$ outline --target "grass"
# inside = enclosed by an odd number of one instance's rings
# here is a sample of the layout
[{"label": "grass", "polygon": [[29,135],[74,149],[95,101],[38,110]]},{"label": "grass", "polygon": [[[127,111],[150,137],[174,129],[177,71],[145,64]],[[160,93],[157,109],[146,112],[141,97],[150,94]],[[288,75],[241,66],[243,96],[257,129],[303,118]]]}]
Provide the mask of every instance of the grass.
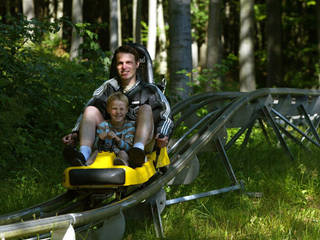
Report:
[{"label": "grass", "polygon": [[[243,151],[237,146],[227,152],[238,180],[243,180],[245,184],[245,192],[260,192],[264,195],[260,198],[250,197],[246,194],[239,191],[231,192],[165,207],[162,213],[162,221],[164,229],[165,239],[282,239],[320,239],[320,208],[319,149],[312,149],[310,153],[290,145],[296,159],[292,161],[281,147],[280,149],[276,144],[268,146],[258,132]],[[9,174],[3,180],[0,190],[1,214],[33,205],[50,198],[63,191],[60,183],[64,166],[59,163],[39,167],[29,166],[24,171],[17,174]],[[197,179],[190,185],[173,186],[166,186],[167,199],[203,192],[232,185],[220,159],[214,152],[201,152],[198,156],[200,163],[200,173]],[[148,219],[128,220],[124,239],[128,240],[143,239],[157,239],[152,221]]]},{"label": "grass", "polygon": [[[165,239],[280,239],[320,239],[320,233],[320,190],[320,183],[319,174],[320,166],[318,149],[312,149],[312,152],[307,152],[294,146],[289,146],[297,159],[291,160],[281,147],[266,145],[264,140],[258,137],[249,143],[248,147],[242,151],[236,148],[228,154],[238,180],[242,179],[245,184],[245,192],[259,192],[263,194],[261,198],[250,197],[246,194],[239,191],[222,194],[166,207],[162,214]],[[202,153],[198,155],[201,166],[199,177],[191,184],[187,186],[171,186],[166,188],[168,199],[230,186],[230,181],[218,157],[210,153]],[[130,222],[124,239],[157,239],[151,221],[131,224]]]},{"label": "grass", "polygon": [[33,163],[24,162],[19,166],[14,169],[10,169],[3,173],[0,190],[0,215],[29,207],[45,201],[52,198],[65,191],[61,184],[62,180],[62,174],[64,169],[67,165],[60,159],[53,164],[44,159],[42,163]]}]

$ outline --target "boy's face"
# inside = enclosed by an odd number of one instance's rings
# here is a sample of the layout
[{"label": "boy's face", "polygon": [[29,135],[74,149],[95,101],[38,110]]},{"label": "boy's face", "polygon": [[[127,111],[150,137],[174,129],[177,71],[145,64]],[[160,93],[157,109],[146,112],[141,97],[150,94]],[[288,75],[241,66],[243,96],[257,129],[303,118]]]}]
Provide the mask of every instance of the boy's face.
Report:
[{"label": "boy's face", "polygon": [[108,106],[107,108],[107,112],[110,114],[112,123],[122,123],[124,120],[128,111],[128,109],[127,104],[122,101],[118,100],[113,100]]}]

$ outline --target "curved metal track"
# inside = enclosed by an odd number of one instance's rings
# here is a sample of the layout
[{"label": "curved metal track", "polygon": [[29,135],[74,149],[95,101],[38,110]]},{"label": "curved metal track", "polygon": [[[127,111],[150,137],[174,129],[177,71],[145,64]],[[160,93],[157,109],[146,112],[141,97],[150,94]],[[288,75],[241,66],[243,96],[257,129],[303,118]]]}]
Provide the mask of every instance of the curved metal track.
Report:
[{"label": "curved metal track", "polygon": [[[163,235],[160,213],[166,205],[244,188],[237,178],[228,158],[227,151],[244,133],[245,135],[242,145],[245,146],[254,127],[261,127],[266,138],[269,139],[267,127],[273,130],[279,142],[290,158],[295,158],[288,146],[287,141],[292,141],[306,148],[311,144],[320,147],[320,139],[317,131],[320,120],[320,91],[310,90],[288,89],[261,89],[248,93],[230,92],[201,94],[187,99],[177,104],[172,108],[175,119],[176,126],[174,135],[170,144],[169,154],[172,164],[165,172],[154,177],[151,181],[128,194],[120,200],[114,199],[106,204],[102,201],[93,209],[77,212],[81,205],[86,205],[94,193],[80,193],[68,192],[50,201],[28,209],[0,216],[0,239],[7,239],[25,236],[34,236],[46,238],[59,239],[68,231],[74,229],[79,232],[87,230],[93,226],[102,226],[98,238],[115,227],[119,229],[119,236],[113,236],[113,239],[121,239],[123,235],[125,226],[124,217],[128,211],[144,204],[148,203],[152,212],[157,234]],[[197,176],[198,166],[197,154],[205,147],[215,147],[220,154],[232,184],[224,188],[202,193],[170,200],[166,200],[163,187],[168,184],[183,184],[192,182]],[[231,137],[227,137],[228,128],[237,128],[238,132]],[[35,216],[40,219],[32,220]],[[180,138],[175,139],[179,134]],[[24,222],[19,222],[22,218]]]}]

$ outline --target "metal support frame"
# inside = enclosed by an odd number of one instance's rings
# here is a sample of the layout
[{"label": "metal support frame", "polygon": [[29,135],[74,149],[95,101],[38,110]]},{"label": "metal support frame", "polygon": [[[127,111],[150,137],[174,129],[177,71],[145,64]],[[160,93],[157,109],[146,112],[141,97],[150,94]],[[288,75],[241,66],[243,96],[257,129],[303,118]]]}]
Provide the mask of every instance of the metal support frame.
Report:
[{"label": "metal support frame", "polygon": [[234,172],[231,164],[229,160],[222,142],[219,136],[214,140],[217,149],[219,153],[220,153],[222,157],[222,161],[229,176],[231,180],[234,185],[227,187],[219,189],[217,189],[206,192],[190,195],[168,200],[165,201],[166,206],[183,202],[194,200],[205,197],[207,197],[224,193],[237,190],[244,190],[244,185],[240,180],[240,184],[238,181]]},{"label": "metal support frame", "polygon": [[213,190],[206,192],[200,193],[182,197],[177,198],[168,200],[166,202],[166,206],[175,204],[188,201],[194,200],[205,197],[216,195],[232,191],[239,190],[243,189],[244,187],[242,183],[231,186],[219,189]]},{"label": "metal support frame", "polygon": [[310,150],[305,146],[304,146],[302,142],[294,136],[282,126],[280,125],[278,125],[279,129],[289,138],[299,145],[300,146],[304,148],[306,150]]},{"label": "metal support frame", "polygon": [[258,121],[264,135],[266,139],[266,140],[268,143],[269,144],[271,143],[270,138],[265,127],[262,119],[260,118],[258,118]]},{"label": "metal support frame", "polygon": [[315,127],[308,114],[307,113],[306,109],[305,109],[304,105],[300,105],[298,108],[299,110],[304,116],[309,126],[309,128],[313,134],[316,139],[319,144],[320,142],[320,138]]},{"label": "metal support frame", "polygon": [[280,143],[287,152],[290,157],[293,161],[294,158],[293,155],[290,150],[281,134],[279,129],[278,126],[273,119],[270,111],[267,106],[263,106],[265,107],[262,107],[262,111],[265,117],[272,127],[274,131],[280,142]]},{"label": "metal support frame", "polygon": [[164,238],[164,234],[162,222],[161,215],[160,206],[159,208],[159,203],[156,201],[155,201],[150,205],[153,221],[156,233],[156,236],[161,239]]},{"label": "metal support frame", "polygon": [[255,120],[255,119],[249,123],[251,124],[249,125],[245,135],[245,137],[241,145],[241,147],[243,150],[246,146],[249,140],[252,130]]},{"label": "metal support frame", "polygon": [[89,239],[96,240],[102,240],[106,239],[115,240],[122,240],[125,232],[126,221],[125,223],[125,217],[122,211],[120,211],[120,212],[104,220],[102,226],[97,230],[89,233]]},{"label": "metal support frame", "polygon": [[[218,137],[215,141],[217,149],[221,155],[226,170],[231,180],[235,185],[228,187],[210,191],[191,195],[177,198],[166,201],[166,205],[170,205],[187,201],[194,200],[199,198],[206,197],[240,189],[243,189],[243,185],[239,184],[230,162],[226,153],[226,149],[229,149],[236,140],[247,130],[244,142],[241,144],[244,146],[246,145],[250,136],[254,124],[257,118],[264,134],[269,143],[270,140],[261,118],[254,114],[250,119],[247,124],[240,129],[224,147],[220,138]],[[311,141],[312,139],[304,133],[293,124],[287,119],[278,112],[272,108],[263,105],[262,110],[263,115],[269,123],[275,132],[281,144],[288,153],[291,159],[295,159],[294,158],[281,133],[282,132],[288,137],[300,145],[305,148],[305,146],[296,138],[282,126],[275,121],[272,116],[271,112],[273,113],[301,134],[307,138]],[[300,108],[304,115],[311,129],[318,141],[319,137],[313,124],[302,105]],[[314,141],[311,142],[315,143]]]},{"label": "metal support frame", "polygon": [[236,141],[246,130],[248,128],[253,125],[257,117],[256,113],[255,115],[254,113],[253,115],[247,124],[246,124],[242,127],[241,128],[232,138],[233,139],[229,140],[225,147],[225,150],[228,150]]},{"label": "metal support frame", "polygon": [[314,121],[314,126],[316,130],[319,126],[320,122],[320,116],[318,115],[316,119]]},{"label": "metal support frame", "polygon": [[226,170],[231,180],[234,184],[238,184],[238,181],[236,177],[232,167],[225,150],[220,138],[218,137],[215,141],[217,149],[220,153]]},{"label": "metal support frame", "polygon": [[153,221],[156,234],[157,238],[159,238],[163,239],[165,237],[164,234],[161,216],[161,212],[164,210],[166,201],[166,193],[163,188],[160,191],[151,198],[148,201],[150,208]]},{"label": "metal support frame", "polygon": [[[320,144],[312,139],[312,138],[299,129],[299,128],[292,123],[285,117],[280,113],[275,110],[276,109],[271,109],[272,112],[281,119],[287,124],[291,126],[294,129],[300,134],[310,141],[311,142],[317,146],[320,147]],[[271,117],[271,114],[270,115]]]},{"label": "metal support frame", "polygon": [[[319,115],[313,120],[313,124],[316,130],[317,129],[318,129],[320,122],[320,116]],[[306,134],[309,134],[311,130],[310,126],[306,131]],[[302,143],[305,139],[305,137],[302,137],[301,140]]]}]

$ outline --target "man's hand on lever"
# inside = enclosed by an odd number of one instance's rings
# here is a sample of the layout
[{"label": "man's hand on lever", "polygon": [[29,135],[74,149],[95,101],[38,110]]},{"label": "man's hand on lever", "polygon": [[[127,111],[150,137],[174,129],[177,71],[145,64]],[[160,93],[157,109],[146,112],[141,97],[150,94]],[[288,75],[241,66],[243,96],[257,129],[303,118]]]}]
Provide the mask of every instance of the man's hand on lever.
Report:
[{"label": "man's hand on lever", "polygon": [[165,135],[161,134],[158,133],[155,138],[156,139],[157,147],[162,148],[166,146],[167,146],[169,138],[167,137],[169,136],[163,136]]},{"label": "man's hand on lever", "polygon": [[78,135],[78,133],[77,132],[73,132],[73,133],[68,134],[62,138],[63,143],[66,145],[71,146],[75,146],[77,141]]}]

